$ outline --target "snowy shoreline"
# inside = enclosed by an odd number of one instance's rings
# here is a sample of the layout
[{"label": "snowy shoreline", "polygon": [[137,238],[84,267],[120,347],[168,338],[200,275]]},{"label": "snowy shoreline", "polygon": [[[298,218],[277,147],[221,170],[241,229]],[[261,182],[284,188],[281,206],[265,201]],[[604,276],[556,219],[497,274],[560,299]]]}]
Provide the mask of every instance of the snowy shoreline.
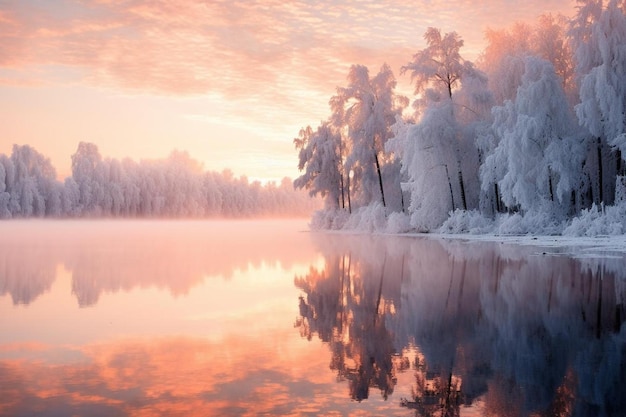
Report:
[{"label": "snowy shoreline", "polygon": [[537,248],[537,254],[546,255],[569,256],[575,258],[626,258],[626,235],[571,236],[539,234],[509,234],[487,233],[478,234],[468,233],[450,233],[434,232],[430,233],[420,232],[393,232],[382,230],[344,229],[327,229],[311,228],[309,223],[309,232],[342,235],[358,235],[409,238],[417,238],[435,240],[469,242],[498,243],[510,245],[529,246]]},{"label": "snowy shoreline", "polygon": [[564,250],[557,253],[552,252],[542,253],[548,255],[566,255],[578,258],[585,257],[591,257],[595,258],[600,257],[616,257],[621,258],[626,257],[626,236],[598,236],[594,237],[578,236],[559,236],[537,235],[506,235],[486,234],[482,235],[460,234],[443,234],[441,233],[433,234],[406,233],[407,236],[429,236],[437,239],[450,240],[459,240],[479,242],[491,242],[527,246],[531,246],[539,248],[558,248]]},{"label": "snowy shoreline", "polygon": [[[373,235],[384,236],[418,238],[441,240],[496,243],[554,249],[556,248],[564,250],[557,253],[553,252],[544,252],[545,255],[566,255],[578,258],[585,257],[620,257],[626,257],[626,236],[610,236],[580,237],[537,235],[508,235],[486,234],[479,235],[473,234],[422,233],[413,232],[403,233],[390,233],[380,232]],[[340,234],[357,235],[372,235],[368,232],[353,230],[311,230],[316,233]]]}]

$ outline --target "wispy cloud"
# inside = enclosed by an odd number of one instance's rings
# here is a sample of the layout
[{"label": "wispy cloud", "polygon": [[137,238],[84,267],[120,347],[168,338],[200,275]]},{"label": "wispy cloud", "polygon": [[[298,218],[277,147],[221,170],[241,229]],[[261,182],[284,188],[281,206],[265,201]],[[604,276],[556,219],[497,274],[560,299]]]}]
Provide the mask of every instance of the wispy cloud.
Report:
[{"label": "wispy cloud", "polygon": [[1,35],[0,63],[5,66],[60,64],[84,68],[88,81],[124,88],[171,94],[201,94],[212,92],[229,97],[262,96],[266,99],[284,100],[294,88],[332,88],[343,80],[348,66],[354,62],[380,66],[385,61],[398,65],[409,60],[412,52],[421,46],[421,36],[427,26],[437,26],[446,31],[455,30],[465,37],[468,50],[476,52],[485,26],[497,26],[504,21],[533,18],[544,11],[570,10],[572,2],[568,0],[537,2],[519,4],[506,1],[472,2],[464,0],[452,1],[387,2],[323,1],[268,1],[122,0],[73,1],[65,0],[52,4],[29,1],[12,1],[0,11]]}]

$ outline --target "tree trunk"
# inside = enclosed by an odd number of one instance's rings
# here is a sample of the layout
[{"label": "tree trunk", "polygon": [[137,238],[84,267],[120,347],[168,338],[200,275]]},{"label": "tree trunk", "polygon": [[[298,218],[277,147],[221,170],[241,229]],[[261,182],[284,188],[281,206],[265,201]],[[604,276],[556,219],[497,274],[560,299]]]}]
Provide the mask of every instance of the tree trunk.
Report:
[{"label": "tree trunk", "polygon": [[347,184],[347,194],[348,208],[350,215],[351,213],[351,199],[350,192],[351,183],[349,174],[348,173]]},{"label": "tree trunk", "polygon": [[460,187],[461,195],[461,202],[463,210],[467,211],[467,207],[465,191],[463,176],[461,167],[460,162],[461,161],[457,161],[458,163],[458,178]]},{"label": "tree trunk", "polygon": [[495,183],[494,184],[494,190],[496,206],[496,210],[499,214],[500,213],[503,211],[502,209],[498,186],[497,182]]},{"label": "tree trunk", "polygon": [[598,170],[599,193],[599,199],[598,204],[604,203],[603,190],[603,169],[602,152],[602,148],[601,139],[599,136],[597,139],[597,148]]},{"label": "tree trunk", "polygon": [[626,172],[622,157],[622,153],[620,149],[616,149],[615,153],[616,157],[616,169],[617,175],[624,176]]},{"label": "tree trunk", "polygon": [[455,206],[453,192],[451,181],[447,165],[444,164],[443,166],[444,166],[446,174],[450,192],[452,207],[453,212],[455,210]]},{"label": "tree trunk", "polygon": [[597,278],[598,284],[598,294],[596,314],[596,339],[600,339],[602,331],[601,327],[602,321],[601,322],[602,304],[602,297],[603,293],[602,289],[604,270],[602,266],[597,269],[599,269],[598,280]]},{"label": "tree trunk", "polygon": [[343,154],[344,154],[343,147],[343,140],[340,134],[339,136],[339,160],[340,164],[339,169],[341,180],[341,189],[342,207],[345,211],[346,206],[345,195],[345,168]]},{"label": "tree trunk", "polygon": [[384,208],[386,205],[384,193],[383,184],[380,166],[378,156],[378,155],[375,151],[374,155],[375,157],[375,161],[379,182],[380,190],[382,198],[382,202]]},{"label": "tree trunk", "polygon": [[549,187],[550,201],[554,201],[553,183],[552,178],[551,170],[549,168],[549,174],[548,183]]},{"label": "tree trunk", "polygon": [[340,179],[341,197],[341,208],[344,209],[345,209],[345,200],[344,181],[344,177],[343,173],[340,173]]}]

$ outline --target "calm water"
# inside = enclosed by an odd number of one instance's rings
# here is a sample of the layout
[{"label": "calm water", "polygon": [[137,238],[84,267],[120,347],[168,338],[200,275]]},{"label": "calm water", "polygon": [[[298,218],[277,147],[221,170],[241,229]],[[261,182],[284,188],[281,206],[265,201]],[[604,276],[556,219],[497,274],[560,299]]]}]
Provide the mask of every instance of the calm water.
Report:
[{"label": "calm water", "polygon": [[626,415],[626,334],[624,300],[626,293],[626,260],[623,256],[571,258],[560,250],[485,243],[410,238],[308,234],[305,221],[144,221],[0,222],[0,416],[180,416],[239,415],[557,416]]}]

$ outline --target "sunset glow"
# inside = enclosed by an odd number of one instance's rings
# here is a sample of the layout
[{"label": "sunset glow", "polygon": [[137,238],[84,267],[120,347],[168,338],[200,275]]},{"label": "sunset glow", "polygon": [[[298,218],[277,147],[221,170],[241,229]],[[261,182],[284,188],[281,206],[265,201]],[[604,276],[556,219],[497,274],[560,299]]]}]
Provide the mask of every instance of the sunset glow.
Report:
[{"label": "sunset glow", "polygon": [[266,180],[298,175],[292,140],[302,126],[317,124],[328,115],[328,99],[345,80],[350,64],[364,64],[376,71],[385,61],[390,65],[403,91],[410,92],[408,76],[401,76],[398,71],[424,43],[422,35],[429,25],[458,32],[465,42],[464,55],[473,60],[483,51],[485,29],[506,27],[516,21],[533,21],[542,13],[574,14],[574,1],[568,0],[516,3],[492,0],[480,3],[461,1],[435,2],[305,2],[253,1],[236,3],[221,1],[104,0],[40,2],[32,0],[8,0],[0,3],[0,153],[10,154],[12,144],[28,144],[50,158],[60,179],[70,174],[70,158],[80,141],[95,142],[104,157],[141,159],[164,158],[174,149],[185,150],[211,170],[233,169],[233,173]]}]

